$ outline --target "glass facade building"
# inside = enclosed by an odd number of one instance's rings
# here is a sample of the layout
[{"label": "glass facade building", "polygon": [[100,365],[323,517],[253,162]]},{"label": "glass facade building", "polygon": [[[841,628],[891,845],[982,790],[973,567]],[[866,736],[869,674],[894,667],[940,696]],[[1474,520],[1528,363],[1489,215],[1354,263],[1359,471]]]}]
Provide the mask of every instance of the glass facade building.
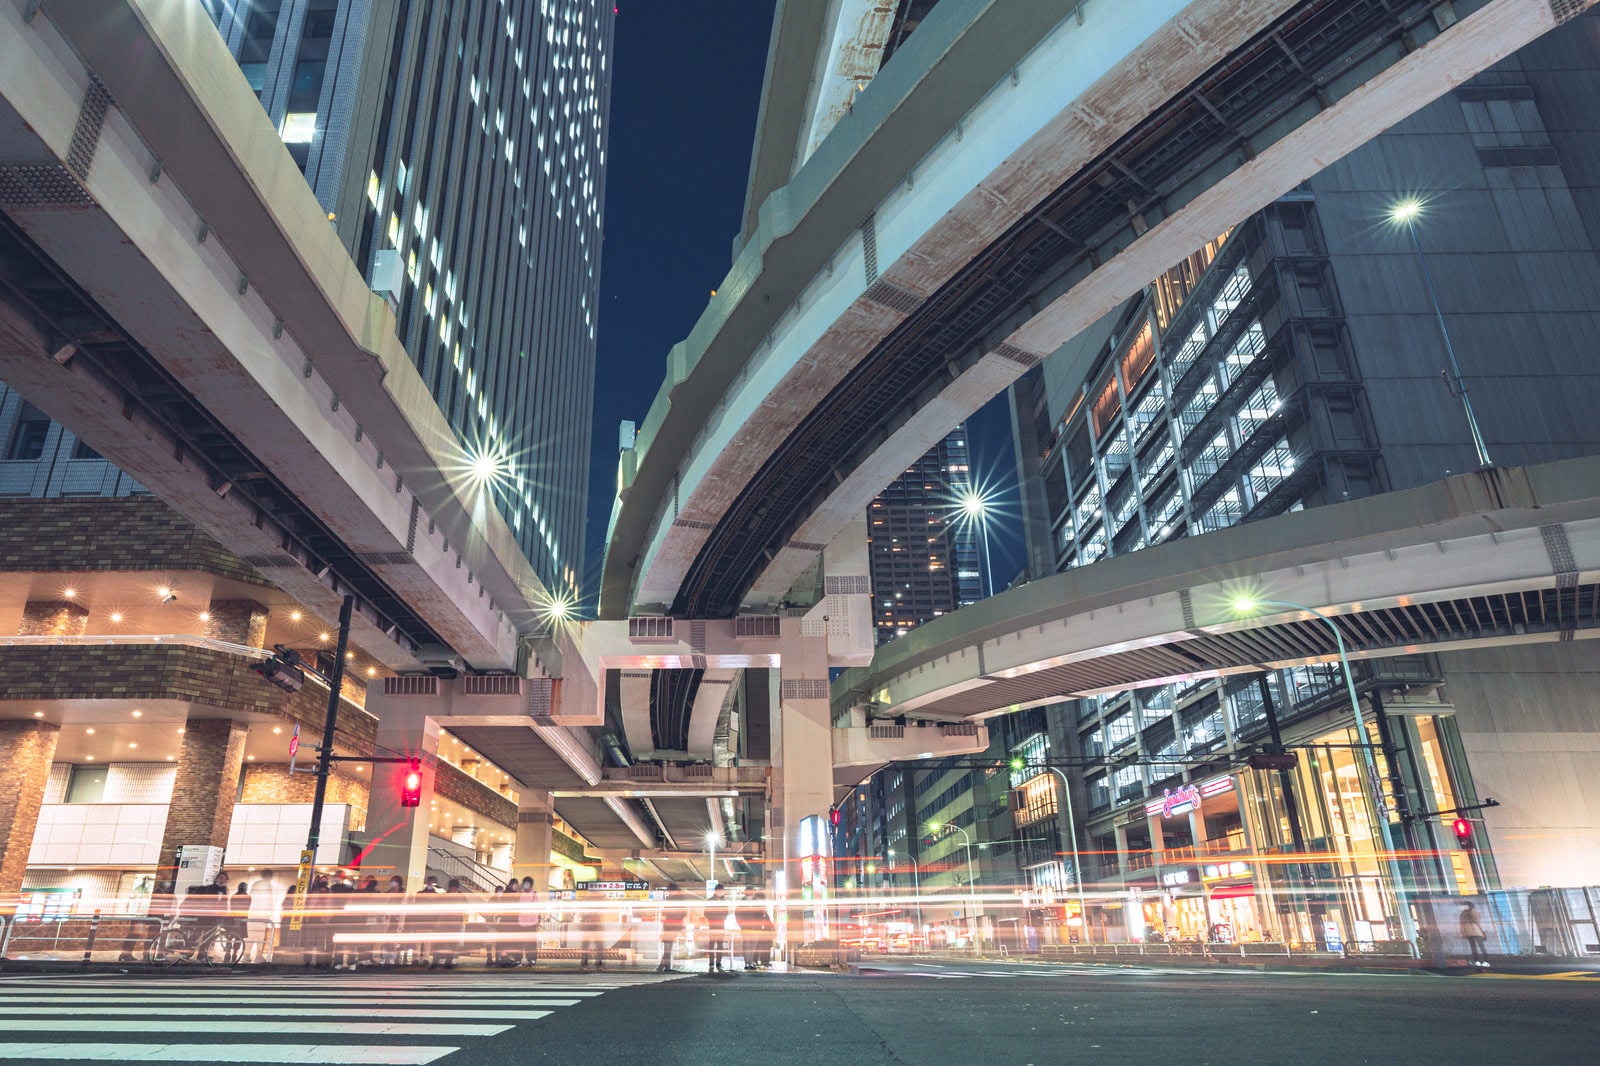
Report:
[{"label": "glass facade building", "polygon": [[966,427],[958,427],[883,491],[868,509],[868,538],[876,643],[886,643],[927,621],[982,598],[985,578],[980,544],[982,519],[966,516],[961,503],[973,493]]},{"label": "glass facade building", "polygon": [[582,580],[586,481],[589,458],[614,8],[602,0],[402,0],[394,5],[365,0],[206,0],[206,5],[241,69],[370,285],[392,300],[401,339],[455,432],[464,462],[493,461],[492,494],[522,548],[550,589],[576,592]]}]

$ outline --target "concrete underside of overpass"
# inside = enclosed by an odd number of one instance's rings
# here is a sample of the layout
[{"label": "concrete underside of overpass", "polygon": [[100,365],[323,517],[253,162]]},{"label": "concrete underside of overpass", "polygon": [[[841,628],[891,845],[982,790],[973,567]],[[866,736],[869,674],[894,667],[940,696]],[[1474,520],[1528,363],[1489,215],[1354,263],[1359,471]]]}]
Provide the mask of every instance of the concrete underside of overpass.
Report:
[{"label": "concrete underside of overpass", "polygon": [[394,669],[413,670],[450,657],[485,670],[515,665],[519,632],[530,629],[547,596],[504,522],[466,477],[460,446],[397,338],[390,308],[369,290],[210,21],[198,5],[126,0],[53,0],[42,5],[0,4],[0,210],[7,216],[6,281],[0,292],[0,375],[37,405],[324,618],[333,619],[343,592],[358,596],[355,640]]},{"label": "concrete underside of overpass", "polygon": [[1284,515],[1154,547],[1035,581],[936,620],[881,649],[871,667],[846,671],[834,684],[835,714],[871,704],[875,713],[948,721],[981,718],[1068,698],[1179,680],[1335,660],[1338,651],[1331,627],[1314,616],[1289,606],[1261,605],[1240,616],[1240,598],[1303,605],[1332,617],[1352,658],[1600,637],[1600,458],[1589,457],[1531,467],[1487,469],[1415,489]]},{"label": "concrete underside of overpass", "polygon": [[[601,611],[609,616],[655,610],[712,618],[776,602],[881,488],[941,436],[1029,367],[1183,256],[1400,118],[1556,25],[1550,4],[1517,0],[1473,4],[1219,3],[1149,11],[1038,26],[996,81],[982,82],[975,47],[1019,48],[1016,39],[990,40],[1004,5],[976,14],[938,7],[909,43],[858,97],[848,117],[759,213],[762,221],[695,331],[669,358],[669,376],[633,451],[623,456],[623,483],[608,552]],[[928,112],[948,110],[941,129]]]}]

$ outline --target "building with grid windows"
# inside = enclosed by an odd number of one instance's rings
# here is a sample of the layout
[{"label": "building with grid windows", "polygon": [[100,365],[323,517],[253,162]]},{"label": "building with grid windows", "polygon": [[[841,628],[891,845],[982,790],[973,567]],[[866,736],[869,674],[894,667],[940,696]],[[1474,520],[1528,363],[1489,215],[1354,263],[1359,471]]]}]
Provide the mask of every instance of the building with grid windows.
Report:
[{"label": "building with grid windows", "polygon": [[[1421,485],[1479,465],[1468,418],[1469,402],[1493,462],[1514,466],[1600,452],[1600,429],[1589,414],[1600,399],[1600,373],[1591,356],[1600,337],[1600,214],[1592,159],[1600,128],[1584,106],[1600,21],[1590,15],[1530,46],[1200,248],[1013,387],[1032,566],[1060,571],[1273,515]],[[1507,833],[1489,847],[1475,760],[1507,787],[1493,722],[1514,705],[1524,730],[1574,715],[1600,729],[1582,692],[1594,669],[1578,644],[1371,659],[1354,666],[1369,735],[1356,737],[1337,663],[1162,685],[1052,707],[1049,725],[1020,740],[1044,746],[1027,760],[1083,759],[1078,827],[1084,882],[1114,891],[1115,907],[1089,907],[1090,939],[1264,940],[1378,946],[1405,936],[1395,884],[1416,900],[1565,881]],[[1355,744],[1376,747],[1384,808],[1372,810]],[[1291,769],[1255,769],[1246,754],[1281,739],[1297,756]],[[1390,822],[1398,846],[1421,857],[1395,871],[1384,859],[1378,820]],[[1390,212],[1408,199],[1422,203],[1415,240]],[[1459,816],[1478,837],[1461,848],[1451,829]],[[1023,791],[1049,787],[1041,773]]]},{"label": "building with grid windows", "polygon": [[614,9],[602,0],[546,0],[525,3],[345,0],[203,0],[225,41],[360,269],[397,310],[400,338],[456,433],[464,462],[493,463],[493,495],[534,568],[551,589],[576,592],[582,576]]},{"label": "building with grid windows", "polygon": [[[1600,22],[1592,13],[1541,39],[1210,240],[1029,372],[1011,390],[1030,571],[1036,578],[1297,510],[1409,489],[1480,467],[1482,452],[1504,467],[1600,452],[1600,429],[1590,414],[1600,399],[1600,212],[1594,160],[1600,133],[1590,102]],[[1467,953],[1449,920],[1473,896],[1498,922],[1493,952],[1577,953],[1586,928],[1549,885],[1592,885],[1597,855],[1552,826],[1577,826],[1569,797],[1586,788],[1599,724],[1590,692],[1600,676],[1582,641],[1522,646],[1508,623],[1505,645],[1361,660],[1352,671],[1364,724],[1358,736],[1341,667],[1310,654],[1306,665],[1219,678],[1188,678],[990,718],[992,774],[916,769],[918,784],[943,772],[970,796],[936,796],[955,823],[1012,850],[1013,862],[979,872],[985,884],[1013,876],[1046,940],[1274,943],[1310,949],[1411,952],[1419,932],[1432,950]],[[1010,767],[1008,812],[998,816],[995,782]],[[1392,212],[1407,200],[1423,206],[1409,230]],[[916,819],[939,819],[930,802]]]},{"label": "building with grid windows", "polygon": [[[192,10],[201,31],[209,14],[358,267],[395,308],[401,338],[447,418],[465,461],[495,459],[489,485],[534,569],[551,589],[576,591],[581,576],[613,7],[577,0],[532,3],[336,0],[208,0]],[[14,389],[0,383],[0,497],[8,498],[7,550],[0,571],[0,629],[11,638],[2,669],[18,717],[1,722],[0,890],[44,913],[63,901],[127,900],[174,882],[179,849],[192,845],[231,868],[293,865],[310,819],[310,777],[289,772],[286,738],[303,727],[305,745],[320,744],[328,693],[314,684],[286,693],[250,671],[272,645],[291,647],[322,670],[331,671],[335,627],[232,550],[201,531]],[[457,739],[441,748],[438,814],[429,826],[429,872],[488,885],[508,878],[519,815],[510,777]],[[344,863],[361,841],[372,788],[367,769],[337,770],[331,780],[320,863]],[[356,638],[346,653],[339,754],[370,756],[377,720],[364,706],[385,664]],[[550,865],[580,867],[586,845],[556,831],[571,847]],[[21,271],[20,240],[7,228],[6,260]]]},{"label": "building with grid windows", "polygon": [[977,521],[963,516],[962,501],[973,492],[965,426],[957,428],[882,492],[868,508],[868,538],[876,642],[883,645],[922,623],[983,597],[985,577]]}]

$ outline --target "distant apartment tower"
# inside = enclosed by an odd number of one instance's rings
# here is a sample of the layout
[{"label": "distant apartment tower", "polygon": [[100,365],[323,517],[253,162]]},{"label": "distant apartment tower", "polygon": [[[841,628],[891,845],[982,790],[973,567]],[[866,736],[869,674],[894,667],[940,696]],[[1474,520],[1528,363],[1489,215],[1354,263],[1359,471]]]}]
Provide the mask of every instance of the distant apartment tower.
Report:
[{"label": "distant apartment tower", "polygon": [[492,490],[522,549],[550,588],[576,589],[581,579],[592,400],[614,7],[608,0],[465,0],[202,0],[359,268],[397,310],[400,337],[458,437],[465,457],[499,460]]},{"label": "distant apartment tower", "polygon": [[983,597],[979,531],[974,520],[963,515],[962,500],[973,491],[965,426],[952,432],[884,490],[868,508],[868,533],[876,643],[883,644],[926,622]]}]

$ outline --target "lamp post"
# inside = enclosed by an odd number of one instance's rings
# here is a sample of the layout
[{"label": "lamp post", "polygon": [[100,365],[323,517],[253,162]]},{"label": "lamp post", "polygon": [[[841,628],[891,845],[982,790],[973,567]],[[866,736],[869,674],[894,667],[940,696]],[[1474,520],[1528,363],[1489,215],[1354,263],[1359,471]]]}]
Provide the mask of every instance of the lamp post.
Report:
[{"label": "lamp post", "polygon": [[966,860],[968,879],[969,910],[968,919],[973,935],[973,950],[975,954],[978,949],[978,930],[976,909],[977,905],[971,853],[971,837],[966,829],[953,823],[931,822],[930,829],[936,832],[942,829],[952,829],[962,834]]},{"label": "lamp post", "polygon": [[1476,418],[1436,293],[1432,277],[1420,242],[1415,223],[1423,208],[1422,200],[1412,197],[1403,200],[1393,206],[1388,214],[1391,221],[1405,226],[1417,256],[1427,291],[1448,358],[1451,391],[1460,399],[1480,467],[1487,468],[1493,465]]},{"label": "lamp post", "polygon": [[[920,890],[920,872],[915,856],[906,856],[913,866],[914,886],[919,935],[925,935]],[[892,868],[894,864],[896,854],[894,849],[889,849],[886,855]]]},{"label": "lamp post", "polygon": [[983,590],[986,598],[993,595],[993,582],[987,533],[989,500],[978,492],[968,488],[962,495],[960,501],[963,516],[967,522],[976,526],[979,531],[983,555]]},{"label": "lamp post", "polygon": [[1234,610],[1241,615],[1250,614],[1263,607],[1278,607],[1301,611],[1316,617],[1329,627],[1333,634],[1355,726],[1355,750],[1359,752],[1364,764],[1366,787],[1378,825],[1385,862],[1394,887],[1395,900],[1403,937],[1415,946],[1417,938],[1417,928],[1409,907],[1409,902],[1399,863],[1395,857],[1395,846],[1392,832],[1380,792],[1377,766],[1368,741],[1360,703],[1341,631],[1330,617],[1316,609],[1289,601],[1245,598],[1234,601]]},{"label": "lamp post", "polygon": [[1081,865],[1080,854],[1077,844],[1075,816],[1067,778],[1059,768],[1046,766],[1045,769],[1052,773],[1059,779],[1063,799],[1065,803],[1073,858],[1073,876],[1080,907],[1080,917],[1084,941],[1087,943],[1088,921]]},{"label": "lamp post", "polygon": [[715,874],[715,856],[716,848],[720,841],[719,835],[715,831],[706,833],[705,841],[709,850],[709,862],[708,873],[705,884],[705,898],[710,899],[717,881]]}]

